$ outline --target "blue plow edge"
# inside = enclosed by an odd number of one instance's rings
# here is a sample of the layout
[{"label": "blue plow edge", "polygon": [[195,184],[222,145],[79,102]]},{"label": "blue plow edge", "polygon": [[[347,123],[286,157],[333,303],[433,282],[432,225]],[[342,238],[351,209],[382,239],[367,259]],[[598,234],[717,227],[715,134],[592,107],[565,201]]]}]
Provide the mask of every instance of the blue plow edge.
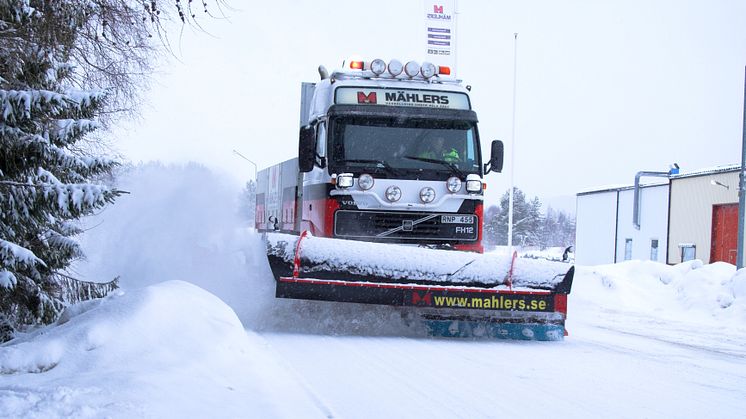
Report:
[{"label": "blue plow edge", "polygon": [[565,329],[563,325],[540,323],[497,323],[462,320],[423,320],[428,335],[436,337],[448,337],[500,339],[548,341],[563,341]]}]

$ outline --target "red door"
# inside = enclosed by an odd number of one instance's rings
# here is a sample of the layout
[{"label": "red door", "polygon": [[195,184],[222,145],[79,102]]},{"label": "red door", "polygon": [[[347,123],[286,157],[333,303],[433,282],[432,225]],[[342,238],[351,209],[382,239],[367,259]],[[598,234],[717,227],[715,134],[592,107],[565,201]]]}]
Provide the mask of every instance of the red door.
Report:
[{"label": "red door", "polygon": [[737,235],[738,227],[738,204],[725,204],[721,205],[713,205],[712,240],[711,248],[710,263],[721,261],[736,264]]}]

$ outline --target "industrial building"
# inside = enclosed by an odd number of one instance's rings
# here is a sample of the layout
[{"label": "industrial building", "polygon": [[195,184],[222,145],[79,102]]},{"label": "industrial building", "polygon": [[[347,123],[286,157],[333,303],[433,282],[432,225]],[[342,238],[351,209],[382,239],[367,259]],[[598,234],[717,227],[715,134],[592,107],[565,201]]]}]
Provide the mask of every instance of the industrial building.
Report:
[{"label": "industrial building", "polygon": [[582,265],[594,265],[620,262],[626,260],[651,260],[671,264],[694,259],[701,259],[705,264],[721,260],[735,265],[738,224],[738,176],[741,165],[732,165],[686,173],[669,175],[666,180],[641,186],[639,192],[639,226],[633,221],[634,205],[634,186],[605,187],[577,193],[575,262]]}]

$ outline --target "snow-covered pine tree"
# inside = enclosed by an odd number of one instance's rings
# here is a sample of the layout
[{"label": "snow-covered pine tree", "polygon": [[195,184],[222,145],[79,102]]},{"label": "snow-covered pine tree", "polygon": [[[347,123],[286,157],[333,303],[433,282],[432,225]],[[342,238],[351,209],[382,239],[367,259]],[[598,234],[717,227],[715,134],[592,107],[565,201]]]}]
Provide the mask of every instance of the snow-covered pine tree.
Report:
[{"label": "snow-covered pine tree", "polygon": [[498,231],[500,227],[498,221],[499,215],[502,209],[495,205],[490,205],[484,212],[483,239],[485,247],[488,248],[498,245],[503,244],[498,237]]},{"label": "snow-covered pine tree", "polygon": [[91,178],[111,170],[116,164],[108,159],[92,157],[81,152],[80,145],[84,137],[100,127],[97,117],[105,108],[107,92],[99,90],[79,90],[73,81],[77,69],[70,64],[70,57],[76,46],[77,34],[90,10],[81,2],[58,1],[0,0],[0,323],[6,322],[5,327],[53,321],[68,300],[99,296],[115,286],[84,283],[71,288],[65,269],[71,261],[82,256],[81,249],[73,237],[81,231],[74,221],[113,201],[122,192],[89,182]]},{"label": "snow-covered pine tree", "polygon": [[546,214],[543,215],[541,221],[540,245],[542,249],[554,246],[554,239],[555,233],[557,229],[557,212],[550,206],[546,209]]},{"label": "snow-covered pine tree", "polygon": [[[523,246],[534,245],[533,241],[535,229],[535,222],[538,215],[534,213],[533,203],[526,202],[526,197],[523,191],[516,187],[514,191],[513,224],[513,244]],[[501,241],[506,244],[508,235],[508,217],[509,197],[510,189],[503,194],[500,201],[501,210],[498,216],[498,223],[499,225],[498,236]]]}]

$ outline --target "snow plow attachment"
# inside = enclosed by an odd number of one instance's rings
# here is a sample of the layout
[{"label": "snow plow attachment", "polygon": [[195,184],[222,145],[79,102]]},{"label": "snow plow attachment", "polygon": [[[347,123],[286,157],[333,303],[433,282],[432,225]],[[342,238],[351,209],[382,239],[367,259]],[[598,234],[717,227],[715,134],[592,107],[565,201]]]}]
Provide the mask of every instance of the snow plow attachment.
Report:
[{"label": "snow plow attachment", "polygon": [[481,254],[336,239],[314,237],[304,233],[299,236],[277,233],[266,233],[268,261],[276,281],[276,297],[284,298],[416,307],[430,335],[452,337],[486,337],[533,340],[561,340],[566,334],[567,296],[570,292],[575,268],[564,263],[489,254]]}]

